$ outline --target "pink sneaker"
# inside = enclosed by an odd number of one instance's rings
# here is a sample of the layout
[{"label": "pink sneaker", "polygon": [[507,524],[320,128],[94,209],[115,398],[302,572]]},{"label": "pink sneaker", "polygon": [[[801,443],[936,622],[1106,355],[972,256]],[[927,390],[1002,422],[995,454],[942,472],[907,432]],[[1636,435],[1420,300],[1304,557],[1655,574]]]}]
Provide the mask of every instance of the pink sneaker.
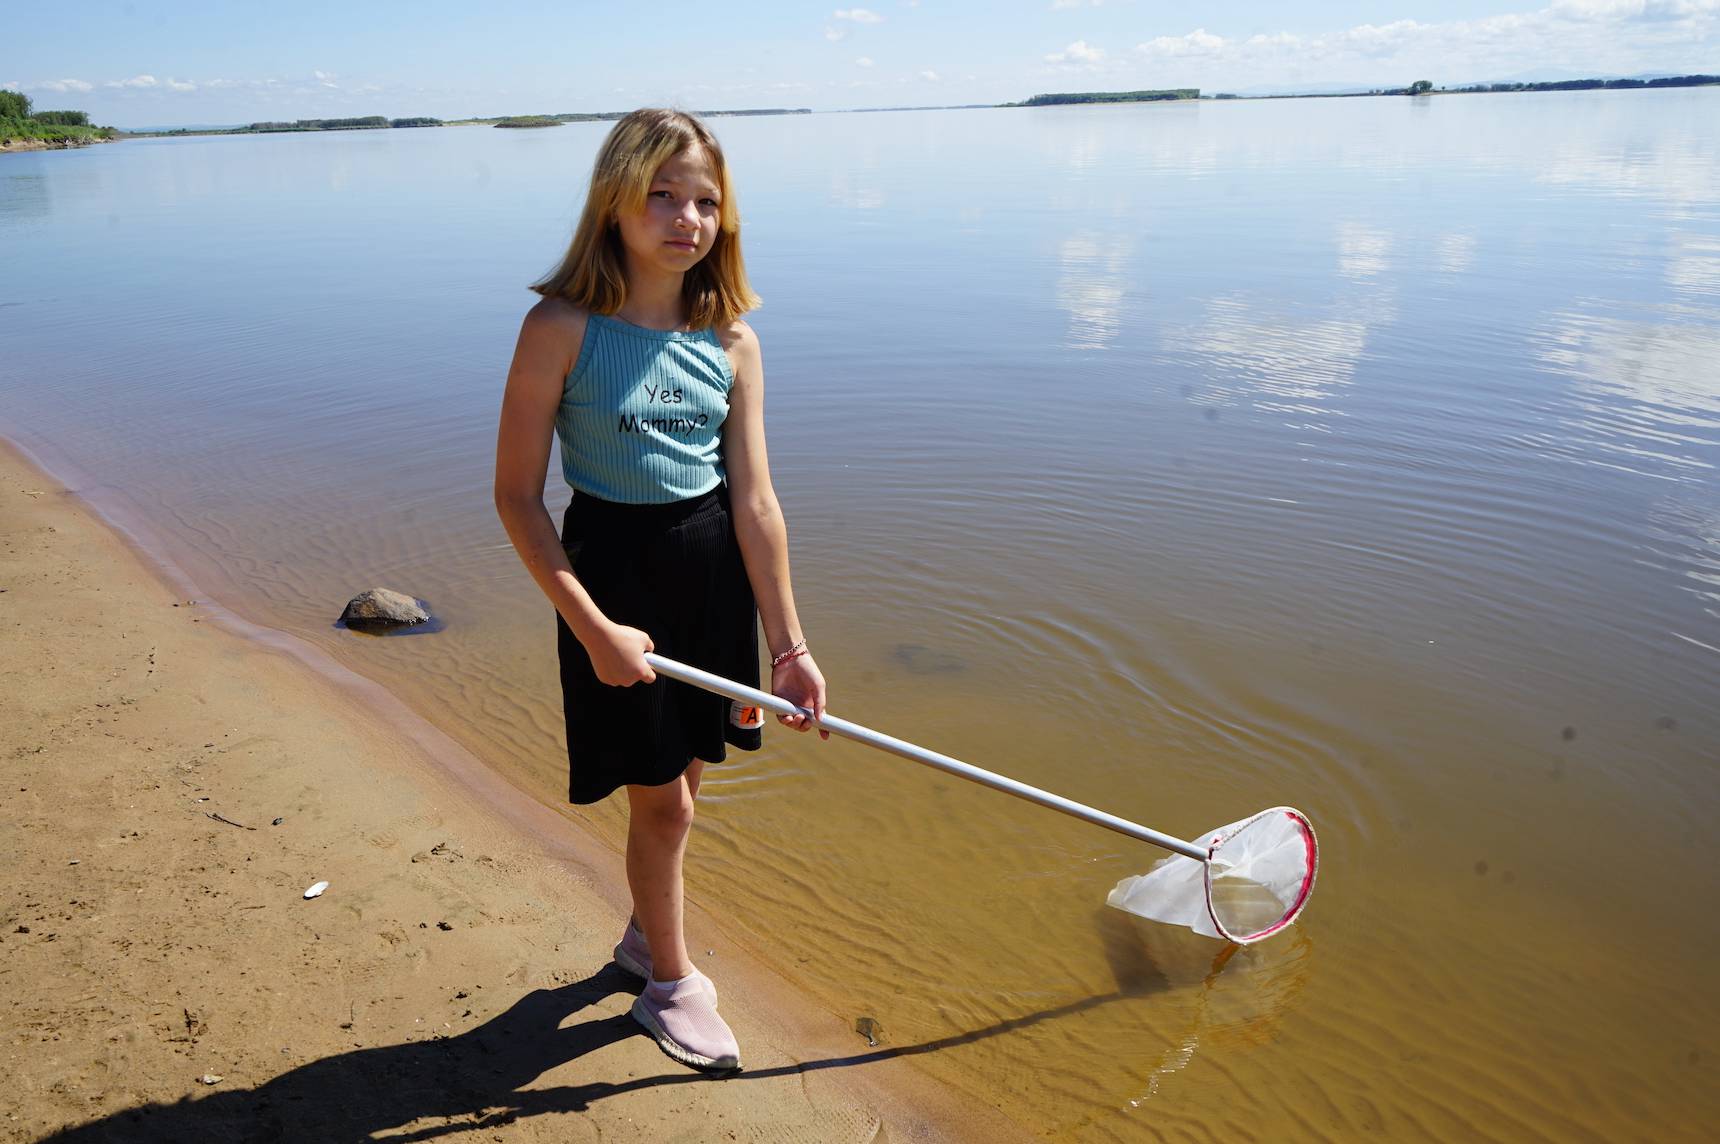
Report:
[{"label": "pink sneaker", "polygon": [[716,1010],[714,992],[708,980],[696,972],[675,982],[650,981],[632,1007],[632,1014],[668,1056],[690,1067],[712,1071],[730,1071],[740,1068],[738,1045],[730,1029]]},{"label": "pink sneaker", "polygon": [[[644,935],[630,918],[622,938],[613,951],[613,959],[616,965],[627,973],[651,982],[652,962],[648,944]],[[709,990],[712,1007],[717,1004],[717,994],[714,984],[696,968],[693,974],[701,979]]]},{"label": "pink sneaker", "polygon": [[630,918],[622,938],[613,951],[613,959],[616,965],[628,973],[649,981],[652,965],[649,947],[644,935]]}]

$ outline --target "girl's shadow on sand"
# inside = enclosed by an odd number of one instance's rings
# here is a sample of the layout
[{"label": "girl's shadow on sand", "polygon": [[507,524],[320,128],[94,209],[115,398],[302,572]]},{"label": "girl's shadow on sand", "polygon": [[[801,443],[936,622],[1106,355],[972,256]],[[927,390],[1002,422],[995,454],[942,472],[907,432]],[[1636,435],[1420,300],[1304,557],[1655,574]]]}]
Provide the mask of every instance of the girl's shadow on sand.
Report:
[{"label": "girl's shadow on sand", "polygon": [[[449,1038],[360,1049],[313,1061],[249,1090],[226,1090],[173,1103],[142,1105],[44,1138],[53,1142],[243,1140],[367,1140],[375,1132],[431,1117],[455,1122],[447,1127],[398,1138],[422,1139],[456,1126],[468,1130],[478,1123],[503,1123],[517,1117],[520,1099],[552,1095],[516,1091],[549,1069],[642,1032],[627,1014],[560,1027],[572,1015],[620,991],[638,992],[638,983],[610,964],[587,979],[560,988],[533,990],[486,1024]],[[563,1098],[535,1111],[580,1110],[584,1104],[562,1088]]]},{"label": "girl's shadow on sand", "polygon": [[[619,992],[638,993],[639,982],[611,964],[580,982],[526,994],[505,1012],[479,1027],[449,1038],[361,1049],[308,1063],[250,1090],[226,1090],[173,1103],[138,1106],[43,1138],[54,1144],[89,1144],[125,1141],[272,1140],[359,1141],[427,1118],[441,1122],[388,1138],[395,1141],[422,1141],[455,1131],[497,1126],[545,1113],[580,1112],[607,1097],[654,1086],[706,1082],[715,1078],[684,1070],[614,1082],[600,1082],[521,1092],[546,1071],[643,1032],[627,1013],[564,1026],[569,1017]],[[1120,999],[1161,991],[1169,983],[1136,953],[1118,968],[1118,991],[1085,998],[972,1031],[921,1043],[732,1074],[732,1080],[758,1080],[923,1054],[1001,1034]],[[1114,933],[1106,935],[1109,949],[1118,949]]]}]

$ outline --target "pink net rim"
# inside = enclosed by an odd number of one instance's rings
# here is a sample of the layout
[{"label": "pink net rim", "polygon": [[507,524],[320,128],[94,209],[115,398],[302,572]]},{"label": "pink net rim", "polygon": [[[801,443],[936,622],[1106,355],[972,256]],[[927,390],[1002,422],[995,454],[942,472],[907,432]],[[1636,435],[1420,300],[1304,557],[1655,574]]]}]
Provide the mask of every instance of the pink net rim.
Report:
[{"label": "pink net rim", "polygon": [[[1305,907],[1314,887],[1318,865],[1318,846],[1313,826],[1307,815],[1292,806],[1277,806],[1262,811],[1252,816],[1224,835],[1215,837],[1208,844],[1205,876],[1206,904],[1209,918],[1220,935],[1237,945],[1248,945],[1264,940],[1292,924]],[[1212,857],[1224,843],[1254,823],[1267,816],[1281,813],[1295,819],[1300,827],[1305,849],[1305,872],[1294,901],[1278,921],[1266,929],[1244,936],[1234,935],[1220,920],[1212,902]]]}]

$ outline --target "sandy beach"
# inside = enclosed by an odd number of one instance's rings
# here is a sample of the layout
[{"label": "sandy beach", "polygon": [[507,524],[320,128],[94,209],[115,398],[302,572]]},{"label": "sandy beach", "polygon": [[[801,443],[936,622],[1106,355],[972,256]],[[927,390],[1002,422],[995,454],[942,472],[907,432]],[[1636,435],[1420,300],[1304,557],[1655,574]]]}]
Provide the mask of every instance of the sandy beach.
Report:
[{"label": "sandy beach", "polygon": [[[735,953],[716,919],[693,908],[688,925],[742,1044],[747,1070],[729,1079],[706,1079],[667,1060],[627,1015],[638,984],[609,963],[627,905],[619,856],[494,777],[376,686],[324,663],[298,641],[254,629],[178,589],[68,491],[8,448],[0,448],[0,744],[7,769],[0,844],[8,876],[0,896],[0,997],[4,997],[5,1140],[773,1140],[1012,1139],[1020,1133],[996,1113],[931,1084],[898,1057],[915,1046],[869,1047],[844,1018],[810,1008],[783,979]],[[327,893],[306,901],[304,889],[326,879]]]}]

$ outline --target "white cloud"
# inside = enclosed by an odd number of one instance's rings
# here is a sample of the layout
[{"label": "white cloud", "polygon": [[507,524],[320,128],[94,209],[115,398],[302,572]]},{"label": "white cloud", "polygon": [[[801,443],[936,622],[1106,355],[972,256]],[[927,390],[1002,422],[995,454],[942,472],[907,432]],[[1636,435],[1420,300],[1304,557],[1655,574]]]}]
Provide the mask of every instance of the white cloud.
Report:
[{"label": "white cloud", "polygon": [[830,26],[825,26],[824,33],[826,39],[831,42],[838,42],[847,38],[850,33],[849,29]]},{"label": "white cloud", "polygon": [[1062,10],[1079,8],[1085,6],[1098,7],[1103,5],[1104,0],[1052,0],[1051,10]]},{"label": "white cloud", "polygon": [[189,92],[197,90],[197,86],[194,82],[186,81],[180,81],[170,77],[164,82],[167,89],[174,92]]},{"label": "white cloud", "polygon": [[863,56],[857,58],[854,62],[856,66],[863,68],[871,68],[875,66],[874,60],[869,57]]},{"label": "white cloud", "polygon": [[1090,67],[1095,67],[1103,61],[1105,54],[1102,49],[1088,45],[1084,40],[1076,40],[1059,52],[1048,54],[1044,57],[1046,62],[1056,64],[1069,64]]},{"label": "white cloud", "polygon": [[1720,5],[1713,0],[1555,0],[1548,10],[1561,18],[1578,21],[1615,20],[1650,21],[1683,20],[1697,15],[1714,12]]},{"label": "white cloud", "polygon": [[73,77],[53,80],[41,81],[31,86],[35,89],[58,93],[88,93],[94,89],[94,84]]},{"label": "white cloud", "polygon": [[1384,25],[1362,24],[1346,30],[1334,37],[1334,43],[1340,47],[1365,56],[1387,56],[1395,54],[1428,33],[1433,27],[1406,19]]},{"label": "white cloud", "polygon": [[329,73],[319,70],[313,70],[312,75],[317,82],[323,87],[333,89],[337,89],[339,85],[335,82],[338,77],[333,73]]},{"label": "white cloud", "polygon": [[861,24],[877,24],[884,21],[884,17],[876,12],[863,8],[854,8],[850,9],[841,9],[833,11],[833,18],[840,20],[846,20]]},{"label": "white cloud", "polygon": [[920,78],[928,82],[936,83],[940,81],[940,75],[934,70],[927,69],[918,73]]},{"label": "white cloud", "polygon": [[1183,36],[1161,36],[1137,45],[1136,51],[1142,54],[1160,57],[1180,57],[1212,55],[1222,50],[1228,43],[1225,39],[1199,28]]}]

